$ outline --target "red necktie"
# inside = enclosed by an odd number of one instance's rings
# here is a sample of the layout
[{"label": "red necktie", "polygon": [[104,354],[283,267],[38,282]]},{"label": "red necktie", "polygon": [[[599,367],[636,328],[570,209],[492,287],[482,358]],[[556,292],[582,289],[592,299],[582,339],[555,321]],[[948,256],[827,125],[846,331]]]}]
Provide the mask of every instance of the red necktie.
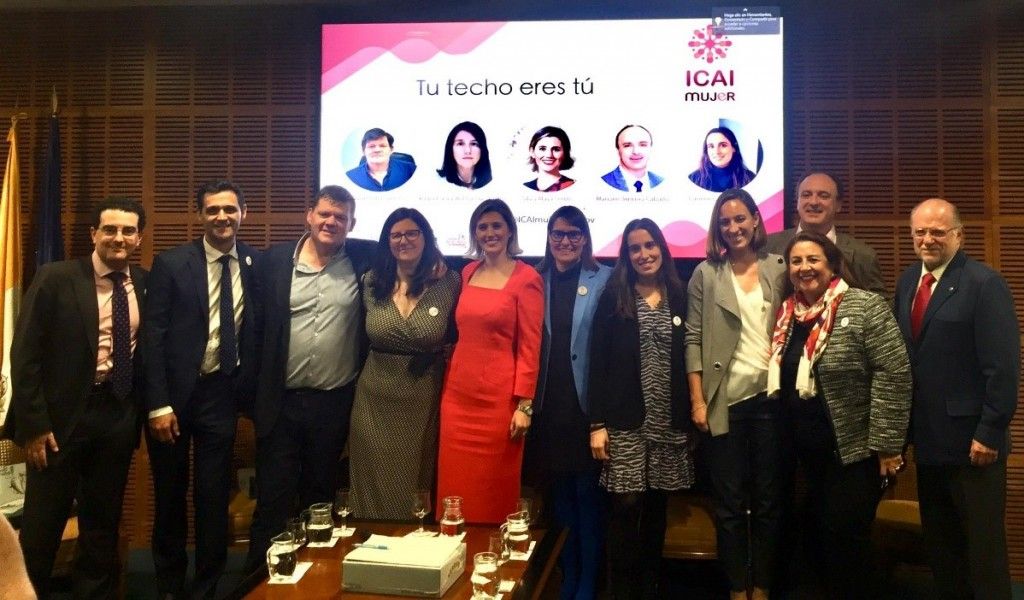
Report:
[{"label": "red necktie", "polygon": [[911,314],[911,330],[913,339],[917,341],[923,321],[923,318],[932,295],[931,286],[936,280],[934,276],[930,273],[923,274],[923,276],[914,298]]}]

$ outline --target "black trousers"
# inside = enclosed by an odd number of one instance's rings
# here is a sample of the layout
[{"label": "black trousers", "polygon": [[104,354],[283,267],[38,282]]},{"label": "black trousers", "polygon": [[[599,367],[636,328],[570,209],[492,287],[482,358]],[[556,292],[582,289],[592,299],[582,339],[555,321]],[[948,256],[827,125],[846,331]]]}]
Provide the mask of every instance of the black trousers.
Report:
[{"label": "black trousers", "polygon": [[332,502],[339,483],[340,460],[348,435],[355,385],[354,381],[336,390],[287,390],[282,399],[282,408],[274,428],[266,437],[257,440],[257,505],[252,527],[246,569],[254,569],[263,564],[271,538],[284,530],[286,520],[296,513],[297,508],[306,508],[313,503]]},{"label": "black trousers", "polygon": [[1005,528],[1006,466],[1005,457],[986,467],[962,465],[917,465],[918,489],[924,537],[939,596],[946,599],[1010,600],[1011,594]]},{"label": "black trousers", "polygon": [[192,480],[195,530],[196,573],[190,596],[198,598],[212,598],[225,567],[228,541],[228,507],[232,485],[232,460],[237,418],[233,378],[218,372],[198,380],[185,413],[177,415],[180,435],[173,444],[163,443],[151,437],[147,427],[147,446],[151,463],[155,495],[155,517],[152,538],[152,548],[159,594],[184,595],[188,557],[186,552],[187,530],[187,510],[186,497],[190,476],[190,445],[193,450],[194,471]]},{"label": "black trousers", "polygon": [[[764,589],[771,586],[780,531],[786,458],[781,430],[779,402],[762,394],[729,407],[729,433],[705,439],[707,463],[716,503],[715,511],[718,555],[733,591],[746,590],[748,583],[748,567],[753,586]],[[749,529],[747,513],[748,507],[750,511]]]},{"label": "black trousers", "polygon": [[660,490],[650,489],[643,493],[610,494],[610,512],[607,530],[607,552],[610,589],[614,600],[628,600],[637,599],[652,600],[660,598],[657,587],[660,576],[666,521],[667,492]]},{"label": "black trousers", "polygon": [[60,444],[58,453],[47,451],[48,466],[41,471],[28,467],[24,510],[20,538],[30,579],[40,599],[48,598],[50,577],[63,532],[74,502],[77,498],[79,533],[76,556],[72,574],[74,598],[117,598],[121,563],[118,551],[118,530],[122,509],[123,495],[133,451],[138,438],[136,408],[114,398],[105,385],[96,387],[87,399],[86,408],[68,439]]},{"label": "black trousers", "polygon": [[871,529],[882,493],[878,459],[874,456],[843,466],[833,446],[825,448],[796,448],[807,482],[807,494],[800,515],[801,549],[812,573],[819,573],[829,598],[855,600],[871,600],[879,596],[871,535]]}]

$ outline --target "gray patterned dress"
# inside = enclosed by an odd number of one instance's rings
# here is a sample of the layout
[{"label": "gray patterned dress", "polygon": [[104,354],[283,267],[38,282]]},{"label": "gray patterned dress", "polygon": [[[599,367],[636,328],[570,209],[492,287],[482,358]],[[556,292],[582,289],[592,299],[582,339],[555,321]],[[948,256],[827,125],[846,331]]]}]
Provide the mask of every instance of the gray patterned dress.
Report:
[{"label": "gray patterned dress", "polygon": [[366,328],[371,348],[357,385],[351,420],[349,447],[353,514],[359,518],[386,519],[412,519],[411,498],[416,489],[430,489],[433,483],[436,460],[440,392],[445,369],[445,347],[449,342],[449,326],[461,283],[459,274],[451,269],[442,278],[428,287],[406,320],[390,298],[378,304],[372,296],[373,273],[364,275],[363,300],[366,310]]},{"label": "gray patterned dress", "polygon": [[613,493],[643,492],[650,488],[669,491],[691,487],[694,482],[693,462],[687,433],[671,428],[670,383],[672,332],[672,316],[666,298],[654,309],[637,293],[636,302],[640,341],[640,374],[645,410],[644,422],[639,429],[625,430],[609,428],[609,448],[610,460],[606,461],[601,477],[601,485]]}]

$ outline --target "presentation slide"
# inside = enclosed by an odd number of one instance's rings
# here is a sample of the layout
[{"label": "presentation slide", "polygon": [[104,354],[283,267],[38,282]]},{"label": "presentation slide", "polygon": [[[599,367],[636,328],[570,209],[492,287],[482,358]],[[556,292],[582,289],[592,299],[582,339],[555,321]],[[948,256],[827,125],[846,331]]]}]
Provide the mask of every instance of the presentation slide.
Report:
[{"label": "presentation slide", "polygon": [[783,228],[783,51],[781,18],[773,17],[770,27],[728,28],[712,17],[700,19],[370,24],[326,24],[322,30],[320,184],[348,188],[357,199],[355,238],[377,239],[386,216],[397,207],[416,207],[430,220],[445,255],[463,255],[469,248],[469,218],[475,206],[486,198],[501,198],[509,204],[517,220],[520,244],[528,256],[544,255],[546,220],[557,207],[573,203],[589,217],[595,255],[616,256],[623,226],[633,218],[650,217],[662,227],[675,258],[702,257],[712,205],[721,190],[741,186],[755,198],[770,232]]}]

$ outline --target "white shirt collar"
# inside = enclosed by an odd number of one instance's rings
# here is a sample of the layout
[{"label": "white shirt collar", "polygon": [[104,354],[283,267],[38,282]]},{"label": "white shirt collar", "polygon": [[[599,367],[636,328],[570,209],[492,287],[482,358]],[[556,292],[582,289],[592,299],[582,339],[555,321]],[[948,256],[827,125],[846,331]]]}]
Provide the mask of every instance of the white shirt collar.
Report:
[{"label": "white shirt collar", "polygon": [[[830,230],[826,234],[827,238],[834,243],[837,243],[837,232],[835,226],[833,225]],[[798,223],[796,230],[797,234],[801,233],[802,227]]]},{"label": "white shirt collar", "polygon": [[212,263],[218,261],[222,256],[226,254],[238,261],[237,244],[234,244],[229,252],[225,253],[222,252],[211,245],[204,236],[202,239],[206,258],[208,263]]}]

